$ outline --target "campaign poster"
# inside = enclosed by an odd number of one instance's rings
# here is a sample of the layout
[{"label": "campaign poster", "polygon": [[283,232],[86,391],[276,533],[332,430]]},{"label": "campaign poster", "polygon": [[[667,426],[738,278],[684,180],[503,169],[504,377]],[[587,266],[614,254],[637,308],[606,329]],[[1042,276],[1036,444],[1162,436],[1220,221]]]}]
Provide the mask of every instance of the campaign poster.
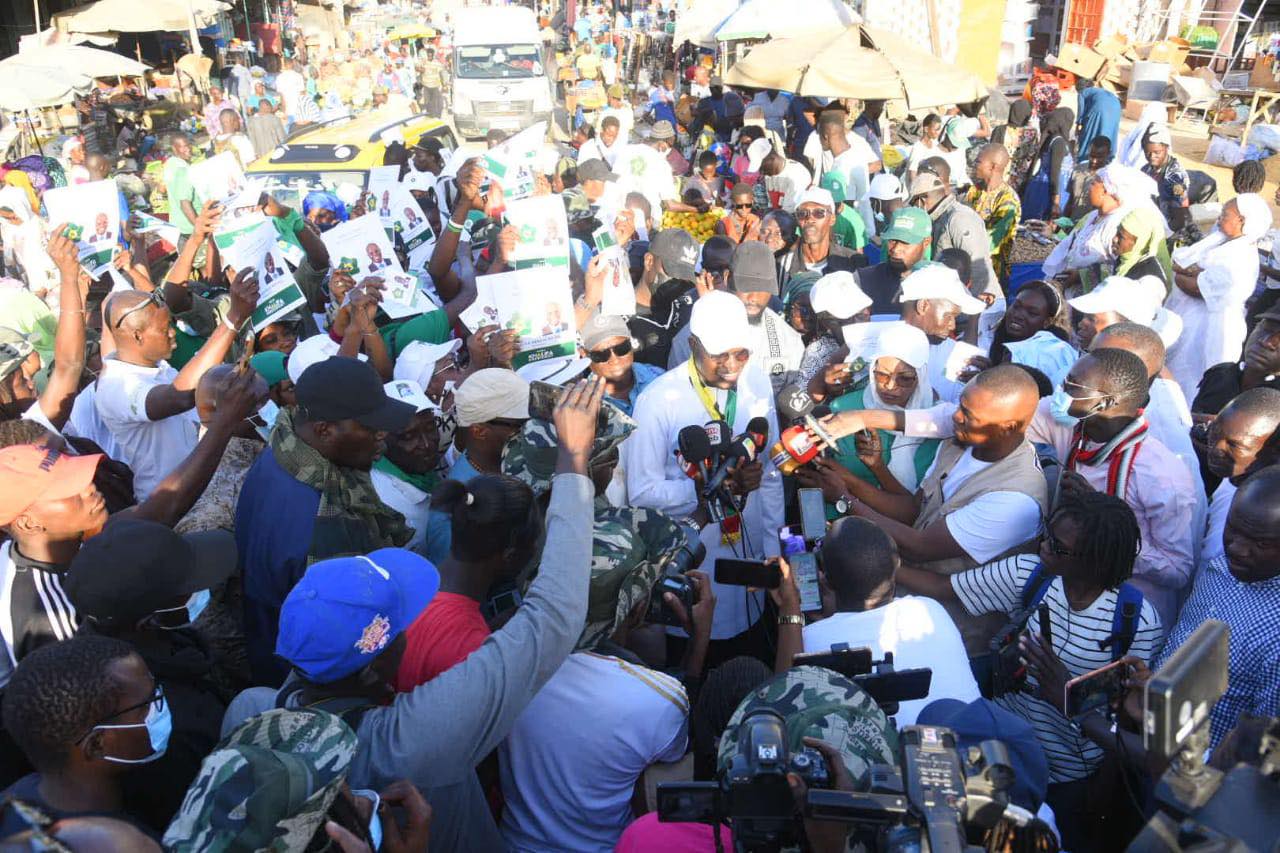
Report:
[{"label": "campaign poster", "polygon": [[568,268],[569,262],[569,235],[567,218],[563,203],[558,195],[549,195],[529,198],[509,203],[505,213],[505,221],[516,229],[517,241],[515,249],[508,260],[516,270],[547,266]]},{"label": "campaign poster", "polygon": [[[636,312],[635,290],[631,278],[629,261],[623,249],[614,242],[599,252],[599,263],[604,266],[604,279],[600,312],[606,315],[634,316]],[[609,232],[610,240],[613,233]]]},{"label": "campaign poster", "polygon": [[261,222],[255,228],[241,231],[236,239],[221,251],[223,259],[236,272],[248,267],[256,269],[259,286],[259,300],[251,318],[253,331],[257,332],[271,323],[306,304],[306,300],[277,244],[277,237],[274,225],[269,222]]},{"label": "campaign poster", "polygon": [[563,270],[543,267],[479,277],[487,281],[501,328],[516,330],[519,338],[518,351],[513,361],[513,369],[526,364],[547,359],[573,355],[576,351],[576,323],[569,279]]},{"label": "campaign poster", "polygon": [[492,326],[499,325],[499,313],[493,298],[492,289],[487,276],[477,277],[476,286],[477,294],[474,302],[460,313],[458,318],[467,329],[473,333],[486,326]]},{"label": "campaign poster", "polygon": [[532,195],[535,185],[535,159],[546,138],[546,121],[539,122],[512,136],[499,145],[487,151],[483,157],[487,172],[502,186],[504,197],[508,202],[527,198]]},{"label": "campaign poster", "polygon": [[381,310],[394,320],[423,313],[435,307],[419,286],[417,277],[402,268],[378,217],[371,212],[340,224],[320,235],[329,253],[334,269],[351,275],[357,283],[371,276],[381,279],[384,286]]},{"label": "campaign poster", "polygon": [[370,169],[368,191],[371,198],[376,201],[377,214],[389,238],[394,240],[394,235],[399,235],[407,254],[412,255],[421,248],[434,242],[436,236],[419,204],[406,187],[398,181],[399,166],[385,166]]},{"label": "campaign poster", "polygon": [[53,225],[66,223],[68,238],[76,240],[80,264],[90,276],[98,278],[109,269],[117,247],[121,224],[119,218],[120,207],[119,192],[114,181],[104,180],[51,189],[45,192],[43,197],[49,221]]}]

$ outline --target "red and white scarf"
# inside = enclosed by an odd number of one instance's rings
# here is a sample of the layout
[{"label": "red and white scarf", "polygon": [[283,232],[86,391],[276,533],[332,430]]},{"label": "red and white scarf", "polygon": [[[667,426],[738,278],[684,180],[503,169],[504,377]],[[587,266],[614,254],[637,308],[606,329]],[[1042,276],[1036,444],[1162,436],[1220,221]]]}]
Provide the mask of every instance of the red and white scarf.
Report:
[{"label": "red and white scarf", "polygon": [[1138,416],[1119,433],[1104,445],[1090,449],[1084,449],[1083,424],[1076,424],[1071,451],[1067,460],[1066,470],[1076,470],[1079,464],[1092,465],[1108,464],[1106,493],[1124,499],[1126,486],[1138,453],[1142,445],[1149,426],[1143,414],[1139,412]]}]

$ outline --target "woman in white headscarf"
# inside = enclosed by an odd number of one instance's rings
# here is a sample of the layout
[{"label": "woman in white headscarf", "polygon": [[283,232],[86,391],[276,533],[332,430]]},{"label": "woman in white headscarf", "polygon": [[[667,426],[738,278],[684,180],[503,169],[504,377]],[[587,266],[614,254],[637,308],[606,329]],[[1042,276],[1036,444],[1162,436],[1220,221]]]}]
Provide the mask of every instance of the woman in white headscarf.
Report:
[{"label": "woman in white headscarf", "polygon": [[33,213],[26,192],[17,186],[3,186],[0,190],[0,240],[3,244],[5,265],[11,276],[24,278],[29,290],[56,307],[59,277],[56,266],[45,250],[45,238],[42,220]]},{"label": "woman in white headscarf", "polygon": [[1115,155],[1114,162],[1137,169],[1147,164],[1143,147],[1143,141],[1150,127],[1155,124],[1164,124],[1168,122],[1168,112],[1165,103],[1153,102],[1144,106],[1137,124],[1125,137]]},{"label": "woman in white headscarf", "polygon": [[1256,244],[1272,227],[1272,215],[1266,201],[1256,193],[1244,193],[1227,202],[1213,232],[1193,245],[1176,249],[1172,254],[1175,287],[1166,301],[1166,307],[1181,317],[1184,327],[1178,341],[1169,351],[1166,364],[1188,399],[1193,399],[1205,370],[1218,363],[1239,361],[1246,335],[1245,304],[1255,288],[1259,272],[1259,260]]},{"label": "woman in white headscarf", "polygon": [[1109,274],[1114,261],[1113,242],[1120,222],[1136,207],[1148,207],[1164,222],[1153,198],[1158,189],[1155,181],[1137,169],[1113,163],[1101,168],[1088,187],[1088,199],[1092,210],[1078,222],[1070,234],[1054,248],[1042,265],[1044,278],[1053,278],[1068,273],[1068,286],[1078,283],[1085,291],[1089,290]]},{"label": "woman in white headscarf", "polygon": [[[877,409],[898,411],[931,407],[935,402],[934,390],[930,384],[928,367],[930,348],[928,339],[920,329],[903,323],[888,323],[871,349],[868,381],[864,387],[839,397],[831,403],[832,412]],[[892,493],[913,494],[936,455],[940,440],[905,437],[901,433],[878,430],[867,435],[846,437],[838,441],[839,449],[835,459],[847,472],[846,481],[853,478]]]}]

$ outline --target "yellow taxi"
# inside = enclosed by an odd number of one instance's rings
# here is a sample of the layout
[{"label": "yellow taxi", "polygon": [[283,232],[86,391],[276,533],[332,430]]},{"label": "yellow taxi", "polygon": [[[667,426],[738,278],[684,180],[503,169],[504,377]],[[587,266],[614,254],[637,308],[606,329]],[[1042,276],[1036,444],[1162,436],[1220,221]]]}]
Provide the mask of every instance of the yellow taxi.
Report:
[{"label": "yellow taxi", "polygon": [[299,128],[272,151],[252,163],[246,171],[249,178],[266,179],[266,190],[286,205],[300,209],[301,202],[307,193],[316,190],[335,192],[340,185],[351,184],[361,191],[367,188],[369,169],[382,166],[388,141],[401,138],[408,147],[424,139],[437,139],[442,147],[442,156],[446,157],[458,146],[453,131],[447,123],[423,114],[401,116],[389,115],[384,111],[376,111]]}]

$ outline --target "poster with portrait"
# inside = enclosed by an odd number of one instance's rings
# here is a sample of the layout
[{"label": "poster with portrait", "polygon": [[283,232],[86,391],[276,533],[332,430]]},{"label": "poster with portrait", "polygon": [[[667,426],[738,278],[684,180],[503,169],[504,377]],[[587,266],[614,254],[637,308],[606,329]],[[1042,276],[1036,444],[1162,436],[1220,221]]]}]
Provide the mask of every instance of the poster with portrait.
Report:
[{"label": "poster with portrait", "polygon": [[43,197],[50,225],[66,224],[68,237],[76,241],[81,265],[89,275],[96,278],[106,273],[116,252],[121,226],[119,192],[114,181],[104,180],[51,189],[45,192]]},{"label": "poster with portrait", "polygon": [[398,165],[370,168],[368,189],[369,197],[376,205],[377,214],[390,240],[399,235],[407,254],[411,256],[423,247],[433,243],[436,236],[418,202],[404,185],[398,181],[399,171]]},{"label": "poster with portrait", "polygon": [[547,359],[573,355],[576,351],[576,324],[570,282],[564,270],[542,267],[479,277],[478,281],[485,280],[498,314],[499,325],[504,329],[516,329],[519,339],[518,350],[512,366],[517,369],[526,364]]},{"label": "poster with portrait", "polygon": [[527,198],[533,194],[535,183],[535,159],[545,140],[547,123],[543,120],[514,135],[485,153],[483,157],[486,169],[492,177],[502,186],[504,198],[509,202]]},{"label": "poster with portrait", "polygon": [[492,289],[488,280],[489,276],[481,276],[476,279],[476,300],[459,314],[458,319],[468,330],[473,333],[486,326],[499,325],[499,313],[493,297]]},{"label": "poster with portrait", "polygon": [[600,312],[607,315],[632,316],[636,314],[635,290],[631,278],[629,261],[623,248],[614,243],[598,252],[599,263],[604,267],[604,277]]},{"label": "poster with portrait", "polygon": [[255,333],[285,315],[305,305],[306,300],[277,244],[277,235],[273,223],[263,221],[254,228],[240,231],[236,239],[220,250],[225,263],[236,271],[251,267],[256,270],[259,284],[259,300],[251,318]]},{"label": "poster with portrait", "polygon": [[516,229],[517,237],[516,247],[508,260],[516,270],[547,266],[568,268],[569,263],[569,235],[567,218],[563,203],[558,195],[533,197],[508,203],[505,214],[505,221]]},{"label": "poster with portrait", "polygon": [[349,274],[358,283],[370,276],[380,278],[384,285],[381,310],[394,320],[419,314],[432,309],[433,305],[419,287],[417,277],[402,268],[378,216],[366,214],[335,226],[321,235],[334,269]]}]

